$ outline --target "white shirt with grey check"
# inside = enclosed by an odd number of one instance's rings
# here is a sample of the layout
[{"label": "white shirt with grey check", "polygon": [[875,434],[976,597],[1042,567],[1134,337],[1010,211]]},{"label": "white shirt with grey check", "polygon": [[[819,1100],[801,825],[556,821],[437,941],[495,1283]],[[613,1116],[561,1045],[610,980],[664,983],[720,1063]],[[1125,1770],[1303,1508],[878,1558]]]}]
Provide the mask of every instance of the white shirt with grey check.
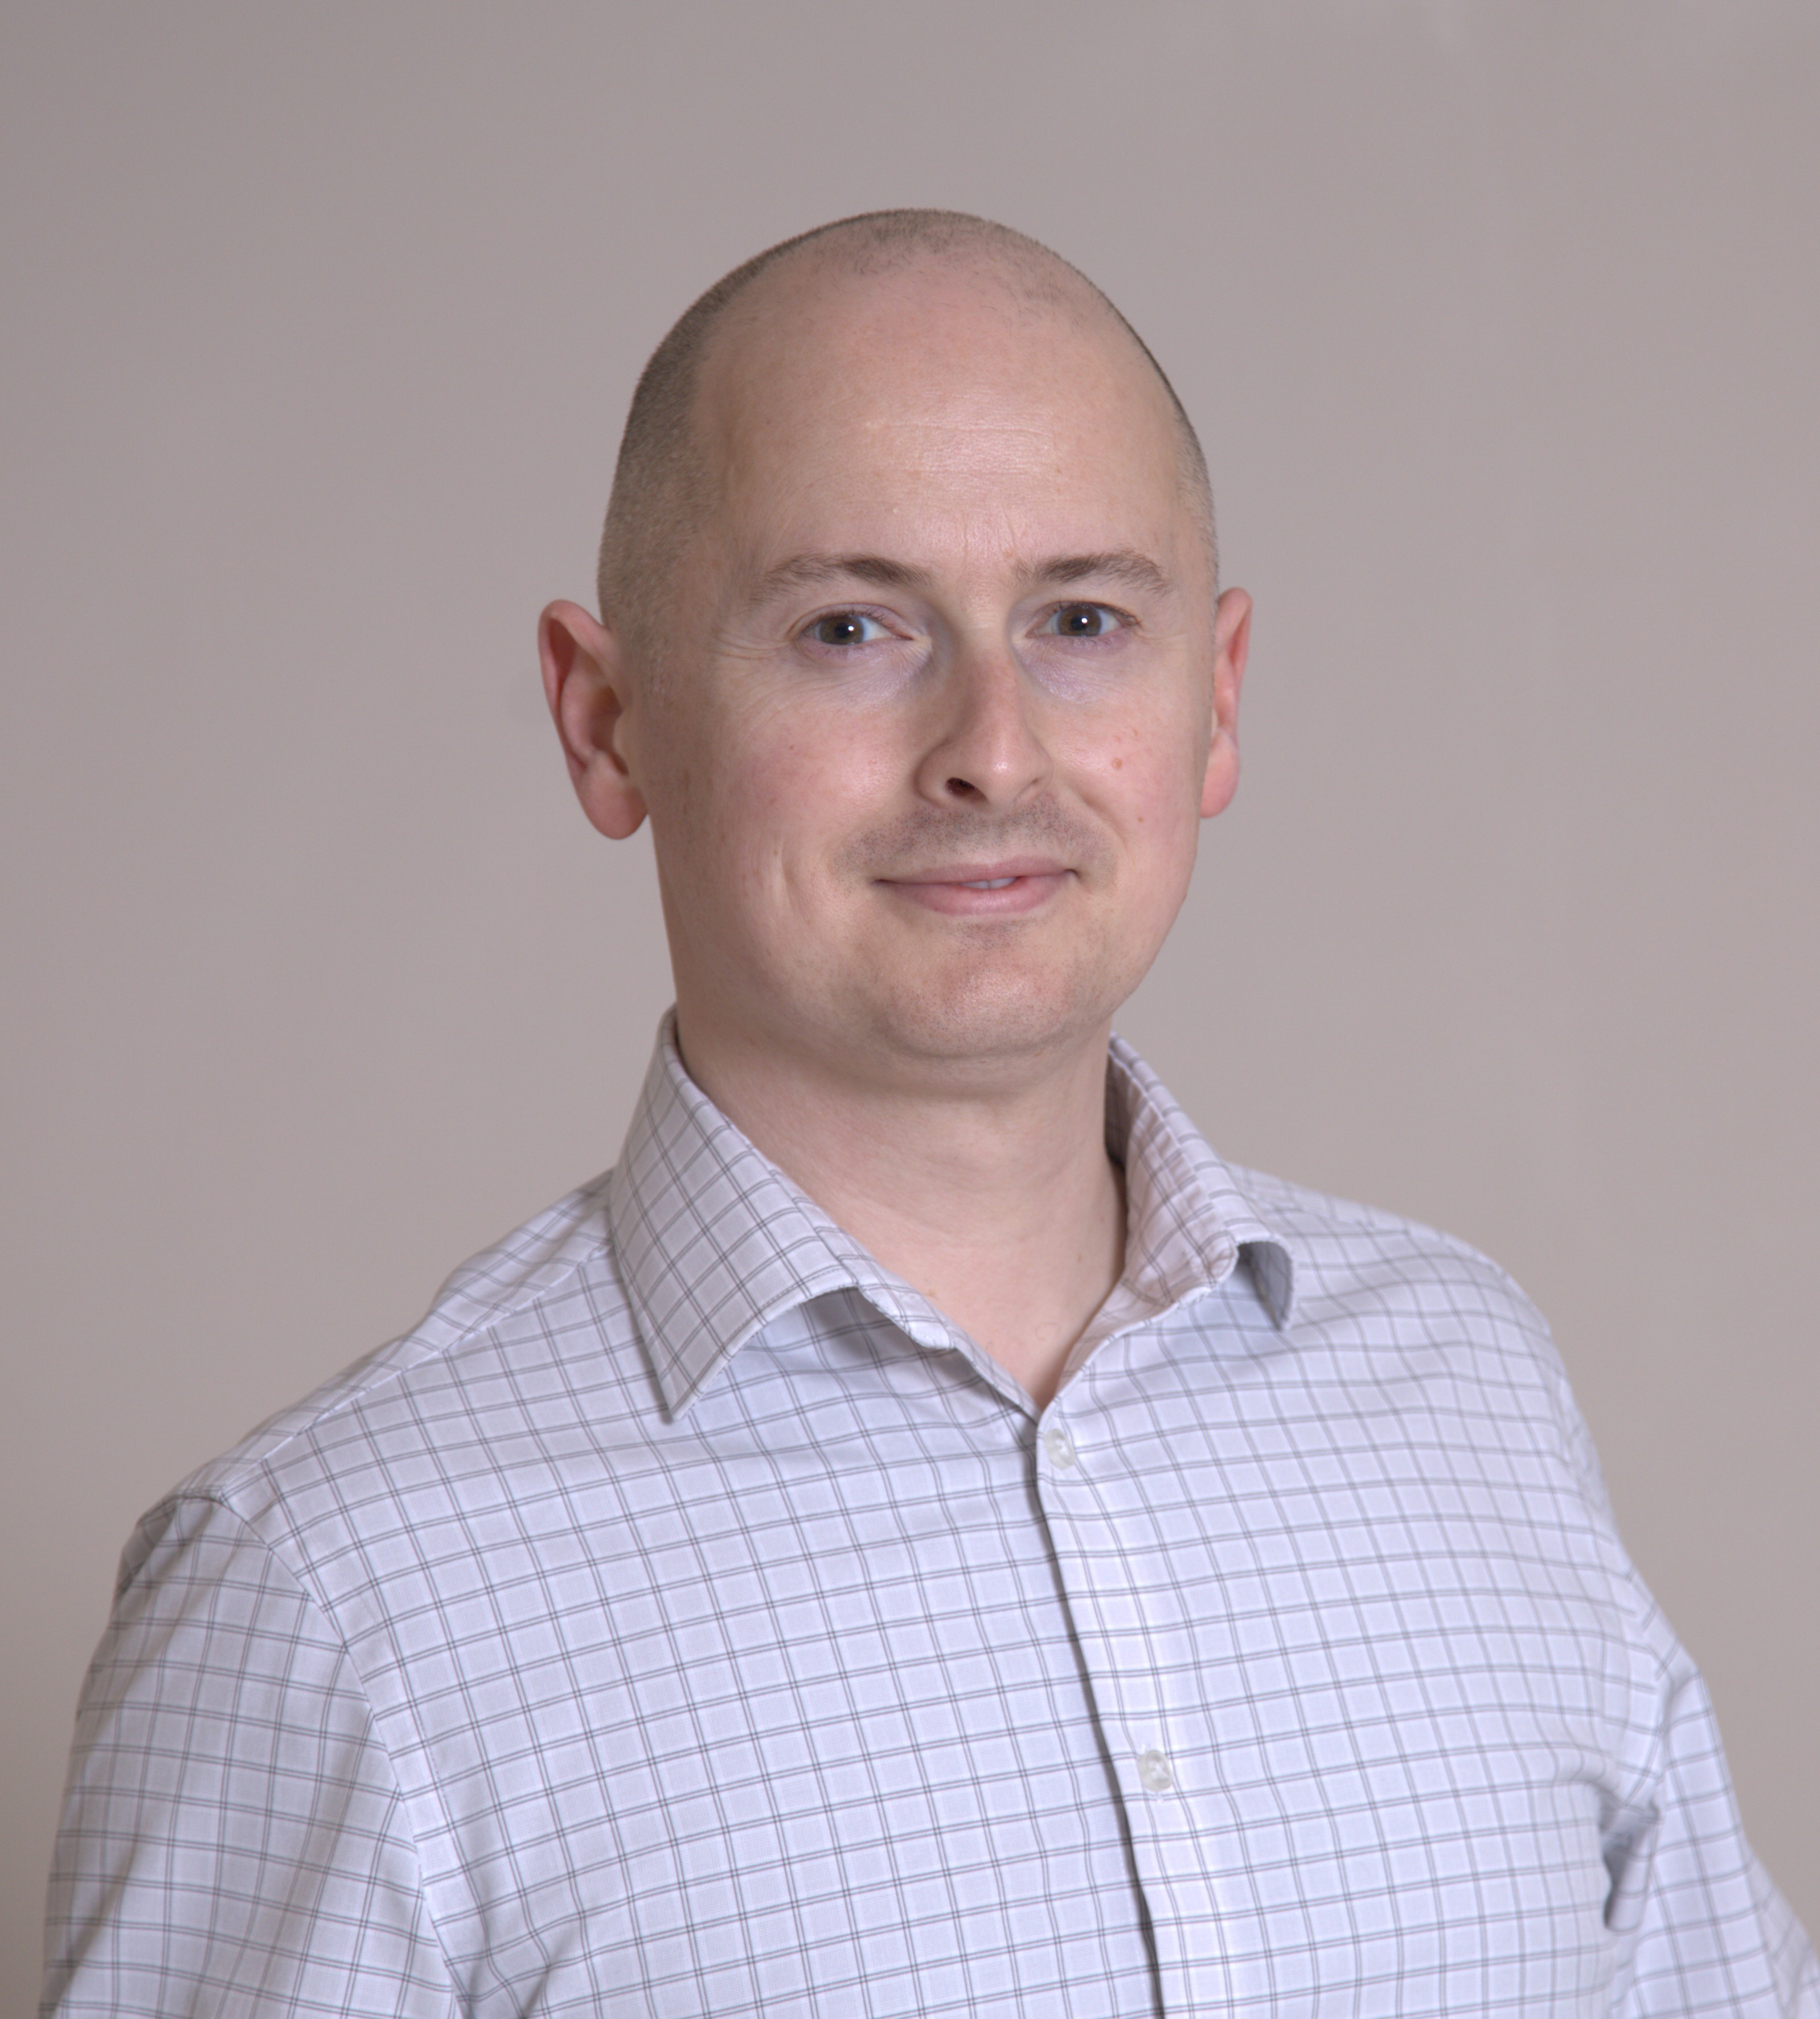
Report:
[{"label": "white shirt with grey check", "polygon": [[1561,1369],[1536,1314],[1495,1266],[1435,1233],[1222,1165],[1127,1047],[1112,1049],[1107,1129],[1129,1194],[1126,1276],[1047,1410],[785,1180],[687,1078],[666,1027],[619,1165],[459,1272],[423,1323],[187,1481],[137,1531],[85,1693],[53,1889],[48,2010],[66,2014],[639,2016],[1031,2015],[1820,2015],[1814,1954],[1744,1841],[1702,1685],[1622,1552]]}]

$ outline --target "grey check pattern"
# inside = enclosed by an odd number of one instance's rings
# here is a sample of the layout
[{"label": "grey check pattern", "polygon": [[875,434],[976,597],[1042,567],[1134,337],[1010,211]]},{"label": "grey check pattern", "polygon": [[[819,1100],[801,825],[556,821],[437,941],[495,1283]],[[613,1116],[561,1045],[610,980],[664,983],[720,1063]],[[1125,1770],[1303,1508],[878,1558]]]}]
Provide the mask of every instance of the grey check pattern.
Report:
[{"label": "grey check pattern", "polygon": [[1622,1553],[1564,1377],[1536,1314],[1493,1265],[1435,1233],[1223,1165],[1122,1044],[1109,1063],[1108,1140],[1128,1171],[1127,1272],[1044,1412],[934,1307],[878,1265],[766,1161],[687,1080],[665,1029],[620,1165],[459,1272],[418,1330],[353,1368],[175,1491],[136,1531],[85,1695],[52,1890],[46,2010],[63,2014],[495,2015],[1061,2015],[1820,2014],[1814,1954],[1744,1842],[1701,1682]]}]

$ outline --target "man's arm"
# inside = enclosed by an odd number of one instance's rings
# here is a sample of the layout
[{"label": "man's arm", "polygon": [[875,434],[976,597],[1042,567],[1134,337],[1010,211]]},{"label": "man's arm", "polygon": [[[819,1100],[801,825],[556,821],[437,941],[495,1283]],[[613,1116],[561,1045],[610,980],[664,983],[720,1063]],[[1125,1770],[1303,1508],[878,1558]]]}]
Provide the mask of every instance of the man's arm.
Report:
[{"label": "man's arm", "polygon": [[142,1529],[85,1691],[50,1891],[44,2010],[49,2014],[263,2014],[298,2011],[448,2019],[457,2007],[453,1986],[422,1897],[418,1861],[392,1768],[340,1640],[294,1578],[236,1515],[211,1499],[171,1502]]},{"label": "man's arm", "polygon": [[1762,2014],[1765,2019],[1820,2019],[1820,1964],[1803,1930],[1746,1842],[1709,1694],[1695,1664],[1680,1647],[1623,1550],[1592,1437],[1562,1371],[1557,1373],[1561,1425],[1570,1462],[1632,1589],[1648,1637],[1664,1658],[1659,1759],[1645,1805],[1619,1823],[1607,1842],[1607,1926],[1630,1942],[1613,2003],[1619,2019],[1687,2019],[1690,2014]]},{"label": "man's arm", "polygon": [[1656,2015],[1762,2014],[1792,2019],[1820,2019],[1820,1966],[1798,1923],[1746,1841],[1707,1693],[1689,1663],[1670,1694],[1664,1725],[1665,1754],[1654,1822],[1610,1856],[1614,1881],[1607,1917],[1615,1929],[1635,1928],[1636,1938],[1619,2011],[1628,2019],[1656,2019]]}]

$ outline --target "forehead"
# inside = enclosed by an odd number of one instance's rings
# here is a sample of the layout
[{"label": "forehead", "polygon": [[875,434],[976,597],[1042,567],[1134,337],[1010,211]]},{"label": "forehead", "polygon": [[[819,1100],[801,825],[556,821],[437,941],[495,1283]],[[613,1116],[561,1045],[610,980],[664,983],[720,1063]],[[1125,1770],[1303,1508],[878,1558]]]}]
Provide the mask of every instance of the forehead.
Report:
[{"label": "forehead", "polygon": [[1082,287],[1023,286],[986,266],[927,264],[868,276],[821,270],[766,276],[717,337],[704,364],[697,415],[698,440],[723,534],[762,550],[822,535],[888,550],[907,540],[966,530],[974,538],[1083,550],[1142,540],[1172,542],[1187,512],[1180,440],[1166,393],[1129,333]]}]

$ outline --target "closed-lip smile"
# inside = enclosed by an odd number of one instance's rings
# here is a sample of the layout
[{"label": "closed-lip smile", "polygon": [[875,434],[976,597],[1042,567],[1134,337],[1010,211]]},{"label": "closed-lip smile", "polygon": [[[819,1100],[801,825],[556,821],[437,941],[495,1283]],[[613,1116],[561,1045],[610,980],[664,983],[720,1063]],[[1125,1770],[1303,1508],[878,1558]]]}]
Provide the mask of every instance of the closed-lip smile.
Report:
[{"label": "closed-lip smile", "polygon": [[1021,915],[1046,904],[1074,873],[1068,865],[1049,857],[1027,856],[997,861],[954,863],[882,878],[877,880],[923,908],[949,915],[987,918]]}]

